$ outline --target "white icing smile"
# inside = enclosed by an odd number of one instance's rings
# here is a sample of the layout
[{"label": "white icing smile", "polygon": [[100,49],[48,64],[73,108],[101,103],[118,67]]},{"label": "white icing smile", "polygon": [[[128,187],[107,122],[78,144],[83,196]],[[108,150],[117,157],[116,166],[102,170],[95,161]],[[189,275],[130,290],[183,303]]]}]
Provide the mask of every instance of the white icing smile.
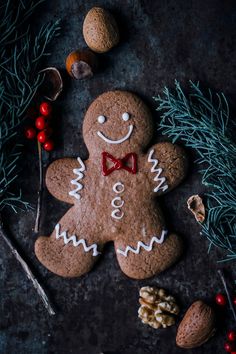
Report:
[{"label": "white icing smile", "polygon": [[118,144],[122,143],[128,139],[129,139],[133,131],[134,126],[133,125],[129,125],[129,129],[128,132],[123,138],[116,140],[111,139],[105,136],[101,131],[97,131],[97,135],[101,138],[106,142],[110,144]]}]

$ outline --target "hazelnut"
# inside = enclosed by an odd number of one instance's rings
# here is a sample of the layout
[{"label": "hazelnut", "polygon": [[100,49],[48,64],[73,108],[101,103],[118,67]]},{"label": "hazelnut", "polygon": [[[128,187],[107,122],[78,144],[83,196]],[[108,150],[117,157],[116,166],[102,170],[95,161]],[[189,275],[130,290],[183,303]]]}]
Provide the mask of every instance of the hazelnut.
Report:
[{"label": "hazelnut", "polygon": [[117,24],[113,16],[109,12],[102,8],[98,7],[93,7],[87,14],[84,20],[83,27],[83,35],[86,43],[90,49],[98,53],[104,53],[108,51],[116,45],[119,41],[119,32]]},{"label": "hazelnut", "polygon": [[200,346],[210,339],[215,333],[215,314],[212,308],[200,300],[195,302],[190,306],[180,324],[177,331],[176,339],[176,343],[179,347],[187,349],[195,348]]},{"label": "hazelnut", "polygon": [[97,67],[97,61],[96,57],[94,53],[87,49],[79,51],[79,50],[71,52],[68,56],[66,60],[66,69],[70,76],[74,78],[75,79],[79,80],[87,78],[92,77]]}]

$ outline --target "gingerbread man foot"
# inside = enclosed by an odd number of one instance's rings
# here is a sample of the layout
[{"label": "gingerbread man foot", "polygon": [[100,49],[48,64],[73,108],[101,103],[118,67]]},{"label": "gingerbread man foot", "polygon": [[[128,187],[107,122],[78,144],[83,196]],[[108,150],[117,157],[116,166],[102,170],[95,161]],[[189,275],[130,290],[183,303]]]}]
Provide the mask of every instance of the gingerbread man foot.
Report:
[{"label": "gingerbread man foot", "polygon": [[[182,253],[182,241],[178,235],[174,234],[167,235],[167,232],[163,231],[160,237],[155,236],[148,242],[139,241],[136,245],[132,241],[133,247],[129,246],[123,247],[121,246],[120,242],[115,243],[116,250],[117,256],[118,261],[121,268],[124,273],[131,278],[138,279],[142,279],[149,278],[167,269],[179,259]],[[120,250],[123,248],[123,251]]]},{"label": "gingerbread man foot", "polygon": [[69,211],[56,226],[50,237],[44,237],[42,236],[37,239],[35,246],[35,251],[38,258],[44,266],[54,273],[64,277],[77,277],[86,273],[91,269],[101,253],[102,246],[91,242],[92,237],[87,238],[78,235],[84,230],[83,224],[79,229],[77,223],[70,222],[70,227],[68,224],[70,218],[71,212]]}]

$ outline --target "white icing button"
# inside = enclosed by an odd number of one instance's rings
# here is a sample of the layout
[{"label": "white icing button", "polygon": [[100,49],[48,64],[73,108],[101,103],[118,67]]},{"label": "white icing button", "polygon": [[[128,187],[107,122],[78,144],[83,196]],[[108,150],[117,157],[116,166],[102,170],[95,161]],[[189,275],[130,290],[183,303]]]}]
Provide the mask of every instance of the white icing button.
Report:
[{"label": "white icing button", "polygon": [[115,208],[120,208],[124,205],[124,201],[120,198],[122,197],[116,197],[112,200],[111,205]]},{"label": "white icing button", "polygon": [[122,114],[122,118],[124,121],[128,121],[130,117],[129,114],[130,113],[125,112]]},{"label": "white icing button", "polygon": [[124,215],[123,211],[122,213],[120,209],[116,209],[112,211],[111,216],[114,218],[119,220],[120,219],[124,216]]},{"label": "white icing button", "polygon": [[99,115],[97,119],[100,124],[103,124],[106,120],[105,116],[101,115],[100,116]]},{"label": "white icing button", "polygon": [[122,193],[124,190],[124,184],[120,183],[122,182],[118,182],[114,184],[113,187],[113,191],[116,193]]}]

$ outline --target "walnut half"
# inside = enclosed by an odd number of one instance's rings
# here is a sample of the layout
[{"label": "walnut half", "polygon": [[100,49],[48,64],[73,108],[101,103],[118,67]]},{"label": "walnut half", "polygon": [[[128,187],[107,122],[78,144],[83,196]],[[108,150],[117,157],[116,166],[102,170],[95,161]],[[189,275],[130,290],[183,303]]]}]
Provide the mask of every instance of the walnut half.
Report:
[{"label": "walnut half", "polygon": [[179,311],[179,308],[173,296],[168,295],[164,289],[156,288],[147,286],[141,288],[139,294],[140,296],[139,301],[141,306],[138,311],[138,315],[144,324],[147,324],[152,327],[156,329],[161,328],[165,328],[171,326],[175,324],[175,315],[178,315]]}]

